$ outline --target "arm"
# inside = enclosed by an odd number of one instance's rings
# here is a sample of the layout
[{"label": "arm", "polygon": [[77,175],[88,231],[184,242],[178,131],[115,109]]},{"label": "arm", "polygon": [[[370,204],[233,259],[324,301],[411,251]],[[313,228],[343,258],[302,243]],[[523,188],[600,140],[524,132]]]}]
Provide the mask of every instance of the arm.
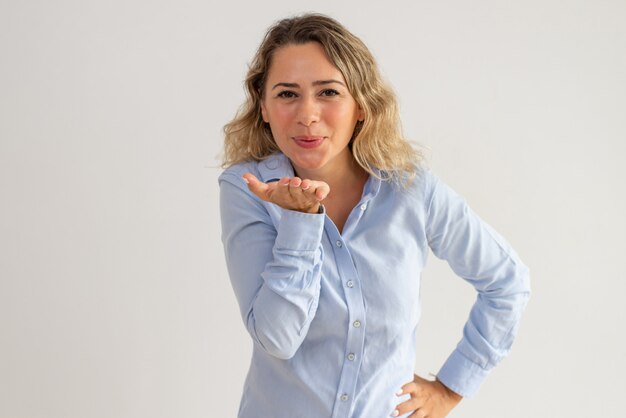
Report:
[{"label": "arm", "polygon": [[220,203],[222,226],[222,237],[229,274],[246,328],[255,342],[271,355],[285,360],[293,356],[304,339],[317,308],[320,289],[320,278],[323,255],[321,244],[324,216],[283,209],[279,225],[276,229],[262,202],[248,191],[242,179],[234,175],[225,175],[220,178]]},{"label": "arm", "polygon": [[455,273],[471,284],[478,294],[463,331],[463,337],[436,377],[448,388],[463,396],[473,396],[490,371],[510,350],[523,311],[530,295],[529,277],[528,270],[507,242],[472,211],[461,197],[433,176],[427,220],[427,234],[430,247],[436,256],[447,261]]},{"label": "arm", "polygon": [[396,395],[410,394],[410,398],[398,405],[392,416],[397,416],[413,411],[410,418],[443,418],[461,401],[462,397],[474,395],[487,374],[509,351],[518,326],[520,317],[530,294],[528,271],[511,247],[473,212],[461,197],[429,173],[425,173],[429,186],[426,229],[429,245],[436,256],[447,261],[455,273],[473,285],[478,294],[463,332],[463,338],[441,369],[435,381],[430,381],[415,375],[413,381],[405,384]]}]

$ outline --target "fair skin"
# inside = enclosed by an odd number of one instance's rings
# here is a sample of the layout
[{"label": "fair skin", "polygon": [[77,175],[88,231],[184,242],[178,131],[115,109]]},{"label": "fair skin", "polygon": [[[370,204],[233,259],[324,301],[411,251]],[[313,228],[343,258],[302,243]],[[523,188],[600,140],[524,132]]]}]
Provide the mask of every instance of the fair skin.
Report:
[{"label": "fair skin", "polygon": [[414,375],[414,380],[402,386],[401,390],[395,395],[400,396],[409,394],[410,398],[396,407],[391,416],[399,416],[414,411],[408,418],[445,418],[453,408],[462,400],[462,396],[449,389],[438,380],[432,381],[427,380],[417,375]]},{"label": "fair skin", "polygon": [[[280,149],[290,160],[296,174],[293,178],[284,177],[277,182],[267,183],[262,182],[249,172],[243,176],[250,190],[261,199],[275,204],[285,209],[316,214],[322,201],[327,214],[341,232],[349,214],[361,199],[364,186],[369,176],[365,170],[356,163],[348,146],[357,121],[364,119],[365,115],[349,91],[342,73],[334,66],[318,43],[311,42],[300,45],[287,45],[275,51],[267,76],[262,97],[261,109],[264,121],[269,123],[275,141]],[[409,394],[410,398],[398,405],[391,415],[398,416],[412,411],[411,418],[443,418],[461,400],[461,396],[453,392],[438,381],[430,381],[415,375],[414,380],[402,386],[398,396]]]},{"label": "fair skin", "polygon": [[316,213],[322,200],[327,214],[341,232],[350,212],[360,199],[368,174],[355,161],[348,147],[356,122],[364,119],[364,114],[350,93],[342,74],[328,59],[322,47],[315,42],[301,45],[288,45],[275,51],[265,84],[261,108],[264,121],[269,123],[277,145],[292,163],[297,176],[292,179],[282,179],[278,183],[265,185],[250,174],[243,176],[251,185],[251,190],[258,191],[261,198],[288,209]]}]

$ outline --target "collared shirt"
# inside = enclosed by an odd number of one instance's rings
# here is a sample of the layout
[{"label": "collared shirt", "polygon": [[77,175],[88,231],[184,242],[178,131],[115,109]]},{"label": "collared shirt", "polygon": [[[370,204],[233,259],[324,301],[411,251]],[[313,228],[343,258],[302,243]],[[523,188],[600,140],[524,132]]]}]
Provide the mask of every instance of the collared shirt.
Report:
[{"label": "collared shirt", "polygon": [[388,417],[403,399],[394,395],[402,385],[413,380],[416,346],[416,329],[420,316],[420,276],[430,249],[438,257],[446,260],[456,274],[470,283],[478,293],[459,343],[436,376],[452,390],[464,396],[473,396],[487,374],[509,351],[522,313],[530,293],[528,271],[510,245],[471,210],[463,199],[428,170],[421,169],[408,188],[370,176],[364,188],[361,200],[352,210],[341,234],[327,215],[290,211],[261,200],[251,193],[242,179],[243,173],[250,172],[263,181],[295,176],[290,161],[278,152],[262,162],[250,162],[230,167],[219,177],[222,235],[228,270],[244,323],[253,341],[252,362],[245,382],[239,413],[240,418],[322,417],[345,418]]}]

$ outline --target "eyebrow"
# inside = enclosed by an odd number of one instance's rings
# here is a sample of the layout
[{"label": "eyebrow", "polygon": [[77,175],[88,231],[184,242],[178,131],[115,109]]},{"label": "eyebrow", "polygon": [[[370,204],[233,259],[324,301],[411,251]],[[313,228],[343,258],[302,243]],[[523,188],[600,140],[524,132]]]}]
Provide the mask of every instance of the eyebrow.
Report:
[{"label": "eyebrow", "polygon": [[[335,83],[339,84],[345,87],[346,87],[344,83],[338,80],[331,79],[329,80],[321,80],[315,81],[311,84],[314,86],[325,85]],[[272,90],[278,87],[297,88],[301,87],[300,86],[300,85],[296,83],[290,83],[282,82],[275,84],[272,88]]]}]

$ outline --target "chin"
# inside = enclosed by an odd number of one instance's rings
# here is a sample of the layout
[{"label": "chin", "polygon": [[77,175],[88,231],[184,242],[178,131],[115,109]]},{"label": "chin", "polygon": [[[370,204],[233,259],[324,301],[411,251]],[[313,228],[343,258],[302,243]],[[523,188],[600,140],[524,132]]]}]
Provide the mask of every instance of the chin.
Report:
[{"label": "chin", "polygon": [[310,170],[314,170],[322,168],[327,162],[325,159],[317,158],[293,158],[295,159],[290,159],[293,165],[297,166],[303,169]]}]

